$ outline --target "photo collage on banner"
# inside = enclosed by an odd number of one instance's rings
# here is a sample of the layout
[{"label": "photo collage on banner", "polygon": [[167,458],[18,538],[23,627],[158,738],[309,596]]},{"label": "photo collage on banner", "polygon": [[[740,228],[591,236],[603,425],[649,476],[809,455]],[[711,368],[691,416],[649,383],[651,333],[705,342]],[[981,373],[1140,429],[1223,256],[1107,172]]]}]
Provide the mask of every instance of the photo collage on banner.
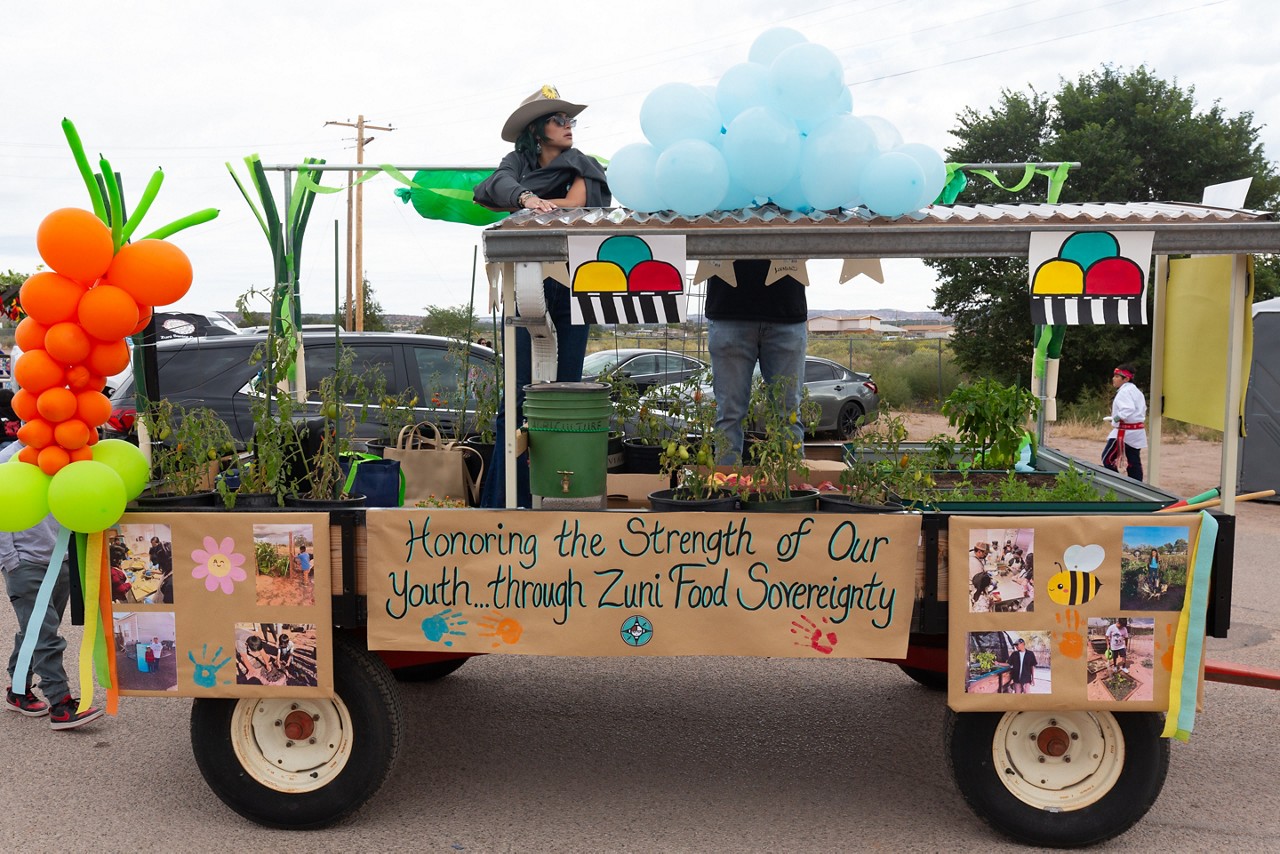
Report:
[{"label": "photo collage on banner", "polygon": [[106,534],[112,593],[112,620],[120,694],[233,697],[332,696],[331,565],[328,518],[325,514],[291,513],[129,513]]},{"label": "photo collage on banner", "polygon": [[1187,595],[1190,561],[1200,524],[1199,517],[1100,516],[1010,518],[956,517],[950,520],[948,564],[950,605],[949,704],[962,711],[1046,708],[1097,708],[1160,710],[1167,708],[1176,626]]}]

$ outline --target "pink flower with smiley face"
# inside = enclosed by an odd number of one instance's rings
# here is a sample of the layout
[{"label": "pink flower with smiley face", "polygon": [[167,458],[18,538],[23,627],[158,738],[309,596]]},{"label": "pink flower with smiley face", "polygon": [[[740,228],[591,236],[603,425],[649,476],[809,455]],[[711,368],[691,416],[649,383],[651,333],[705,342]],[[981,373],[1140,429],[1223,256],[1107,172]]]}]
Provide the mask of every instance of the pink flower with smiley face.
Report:
[{"label": "pink flower with smiley face", "polygon": [[191,575],[196,579],[203,579],[207,590],[211,592],[221,588],[222,592],[229,595],[233,593],[236,582],[244,581],[247,576],[242,566],[246,560],[245,556],[235,551],[235,544],[233,539],[229,537],[223,538],[220,542],[206,535],[203,540],[204,549],[195,549],[191,554],[191,558],[196,564]]}]

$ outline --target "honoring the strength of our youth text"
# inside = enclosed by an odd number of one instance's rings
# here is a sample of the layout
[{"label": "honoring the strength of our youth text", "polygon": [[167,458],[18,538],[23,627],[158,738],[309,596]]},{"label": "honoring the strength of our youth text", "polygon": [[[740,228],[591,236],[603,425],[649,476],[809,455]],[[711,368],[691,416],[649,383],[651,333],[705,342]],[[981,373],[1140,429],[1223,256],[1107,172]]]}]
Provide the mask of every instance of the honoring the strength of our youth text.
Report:
[{"label": "honoring the strength of our youth text", "polygon": [[[619,533],[615,515],[566,517],[549,537],[502,522],[485,531],[432,527],[433,515],[408,516],[402,566],[389,571],[390,593],[383,607],[394,621],[418,616],[417,609],[439,606],[550,611],[555,625],[565,625],[577,609],[675,610],[738,609],[744,612],[795,610],[818,612],[837,625],[864,615],[868,625],[881,631],[893,626],[899,590],[884,581],[875,564],[889,552],[892,538],[875,532],[874,517],[862,517],[863,533],[854,517],[818,524],[813,516],[791,516],[785,531],[764,536],[749,516],[698,514],[698,527],[689,526],[687,514],[674,523],[656,514],[628,516]],[[604,534],[590,523],[597,517],[613,521]],[[456,512],[447,521],[457,523]]]}]

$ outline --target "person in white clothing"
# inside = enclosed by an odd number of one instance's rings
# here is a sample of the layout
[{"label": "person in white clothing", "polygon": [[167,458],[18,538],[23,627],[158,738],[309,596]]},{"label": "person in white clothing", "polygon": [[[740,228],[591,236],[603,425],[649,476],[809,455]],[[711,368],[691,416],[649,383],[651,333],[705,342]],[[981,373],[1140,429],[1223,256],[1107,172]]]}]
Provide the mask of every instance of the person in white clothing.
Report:
[{"label": "person in white clothing", "polygon": [[1122,448],[1128,477],[1143,481],[1143,471],[1140,452],[1147,447],[1145,424],[1147,409],[1144,395],[1133,382],[1135,371],[1131,364],[1122,364],[1113,371],[1112,384],[1117,390],[1113,401],[1111,415],[1105,418],[1112,426],[1102,456],[1103,466],[1113,471],[1118,471]]}]

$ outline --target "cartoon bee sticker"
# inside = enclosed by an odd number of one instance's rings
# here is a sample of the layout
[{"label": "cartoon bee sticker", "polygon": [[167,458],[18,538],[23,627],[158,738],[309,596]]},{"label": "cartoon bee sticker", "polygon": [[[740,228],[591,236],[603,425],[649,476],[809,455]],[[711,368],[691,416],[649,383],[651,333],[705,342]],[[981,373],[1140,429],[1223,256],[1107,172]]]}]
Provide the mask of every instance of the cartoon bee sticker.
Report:
[{"label": "cartoon bee sticker", "polygon": [[1096,595],[1102,584],[1093,574],[1093,570],[1100,566],[1105,557],[1105,550],[1101,545],[1091,544],[1086,546],[1074,545],[1065,550],[1064,559],[1068,568],[1062,569],[1062,563],[1054,562],[1062,570],[1049,578],[1047,591],[1049,598],[1056,604],[1066,606],[1077,606],[1086,604]]}]

